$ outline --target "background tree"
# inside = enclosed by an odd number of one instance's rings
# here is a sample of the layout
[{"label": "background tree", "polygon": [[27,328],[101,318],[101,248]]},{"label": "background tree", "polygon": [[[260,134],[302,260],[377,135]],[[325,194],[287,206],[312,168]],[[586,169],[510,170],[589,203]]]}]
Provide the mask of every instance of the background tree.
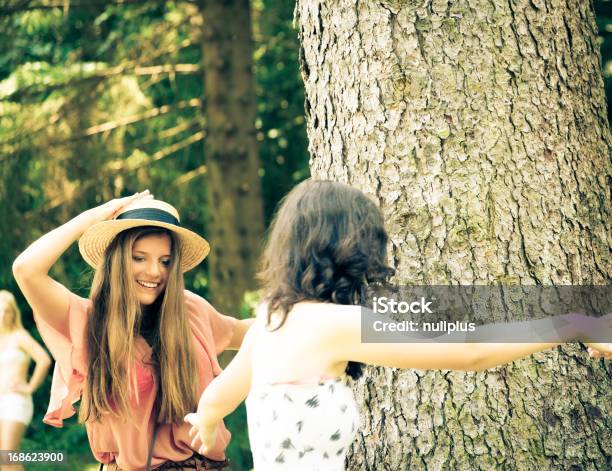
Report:
[{"label": "background tree", "polygon": [[242,302],[242,294],[256,287],[255,273],[264,229],[263,209],[259,171],[261,167],[259,159],[255,125],[256,113],[256,104],[250,0],[233,0],[229,1],[201,1],[201,10],[203,18],[202,35],[204,85],[206,96],[204,102],[208,133],[205,143],[205,154],[207,162],[207,182],[209,221],[207,236],[214,249],[209,256],[210,276],[210,289],[213,304],[224,312],[238,312]]},{"label": "background tree", "polygon": [[[390,257],[397,270],[396,282],[407,284],[608,284],[612,274],[610,257],[610,138],[594,14],[590,2],[545,0],[501,2],[487,0],[461,1],[436,0],[371,2],[298,0],[296,12],[301,42],[301,67],[306,89],[306,111],[312,176],[346,182],[367,191],[381,206],[390,234]],[[357,387],[364,421],[347,468],[353,470],[452,469],[606,469],[610,459],[610,366],[588,361],[580,347],[569,345],[503,367],[476,374],[371,369]]]}]

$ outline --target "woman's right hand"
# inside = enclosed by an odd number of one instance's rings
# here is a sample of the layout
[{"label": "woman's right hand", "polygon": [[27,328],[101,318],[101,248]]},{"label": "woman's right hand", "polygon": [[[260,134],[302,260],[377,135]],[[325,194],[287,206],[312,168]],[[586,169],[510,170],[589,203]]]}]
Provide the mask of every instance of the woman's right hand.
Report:
[{"label": "woman's right hand", "polygon": [[114,218],[122,209],[135,201],[143,199],[153,199],[153,195],[147,190],[135,194],[130,196],[120,198],[116,198],[96,207],[87,210],[82,214],[87,216],[91,225],[100,222]]},{"label": "woman's right hand", "polygon": [[217,440],[217,436],[218,424],[212,425],[208,425],[204,422],[201,414],[197,413],[190,413],[185,416],[184,420],[192,426],[189,432],[189,435],[192,440],[191,445],[192,449],[196,450],[201,454],[205,456],[213,450]]}]

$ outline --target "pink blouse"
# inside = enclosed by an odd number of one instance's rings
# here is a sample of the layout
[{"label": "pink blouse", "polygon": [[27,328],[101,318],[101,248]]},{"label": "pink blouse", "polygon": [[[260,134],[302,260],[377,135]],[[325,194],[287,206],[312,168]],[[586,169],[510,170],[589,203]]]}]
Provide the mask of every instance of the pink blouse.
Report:
[{"label": "pink blouse", "polygon": [[[86,422],[86,428],[91,448],[96,459],[103,463],[115,461],[120,468],[126,470],[141,470],[146,467],[147,455],[155,423],[152,411],[157,391],[156,379],[149,366],[152,350],[142,337],[137,337],[136,344],[137,365],[136,370],[138,393],[132,396],[133,420],[124,420],[108,415],[98,422]],[[67,330],[61,333],[34,312],[35,320],[42,337],[56,361],[53,376],[48,410],[43,421],[52,426],[61,427],[64,419],[72,416],[76,412],[73,406],[81,397],[88,369],[85,344],[85,328],[92,301],[71,293]],[[237,320],[219,313],[203,298],[189,291],[185,291],[186,305],[197,362],[198,371],[193,374],[198,381],[200,394],[213,378],[222,372],[216,356],[229,346]],[[189,458],[193,452],[190,446],[189,424],[164,424],[159,426],[152,458],[152,468],[166,461],[180,461]],[[230,439],[230,432],[221,424],[216,445],[208,457],[217,460],[224,460],[224,451]]]}]

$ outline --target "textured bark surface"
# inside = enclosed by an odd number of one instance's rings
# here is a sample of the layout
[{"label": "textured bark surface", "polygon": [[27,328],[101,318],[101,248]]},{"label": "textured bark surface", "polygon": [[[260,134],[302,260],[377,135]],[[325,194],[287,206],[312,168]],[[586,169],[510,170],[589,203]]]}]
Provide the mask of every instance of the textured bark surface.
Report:
[{"label": "textured bark surface", "polygon": [[[612,270],[610,256],[610,136],[592,5],[582,0],[490,0],[338,1],[297,0],[296,19],[302,44],[301,64],[305,88],[312,176],[342,181],[362,189],[380,203],[391,238],[390,255],[399,282],[421,284],[609,284]],[[588,359],[582,347],[567,345],[485,373],[471,374],[372,369],[356,388],[362,411],[362,428],[347,465],[350,470],[459,469],[609,469],[612,455],[611,408],[612,366]]]},{"label": "textured bark surface", "polygon": [[209,214],[209,224],[206,236],[211,244],[211,253],[209,257],[211,298],[216,308],[230,314],[237,314],[245,290],[254,288],[255,278],[254,273],[264,229],[263,208],[261,194],[257,145],[254,126],[256,109],[253,70],[253,52],[250,5],[248,0],[202,1],[203,29],[203,59],[205,86],[205,111],[208,132],[205,141],[205,152],[207,164],[207,186]]}]

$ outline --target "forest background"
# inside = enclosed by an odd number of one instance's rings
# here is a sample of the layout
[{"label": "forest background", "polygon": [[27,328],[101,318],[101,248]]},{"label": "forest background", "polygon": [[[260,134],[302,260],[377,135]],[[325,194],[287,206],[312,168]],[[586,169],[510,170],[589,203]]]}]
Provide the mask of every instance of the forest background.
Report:
[{"label": "forest background", "polygon": [[[210,239],[213,250],[209,261],[187,274],[186,286],[211,300],[219,310],[240,317],[249,316],[255,298],[253,273],[261,239],[280,197],[309,175],[303,84],[299,69],[299,42],[293,24],[294,1],[266,0],[216,2],[123,0],[119,1],[0,0],[0,287],[19,294],[10,270],[12,260],[28,243],[82,211],[114,197],[148,188],[159,198],[171,202],[180,210],[183,224]],[[83,469],[84,462],[93,462],[84,428],[71,419],[63,429],[53,429],[40,422],[48,401],[50,378],[35,396],[35,417],[23,443],[24,450],[69,450],[73,469]],[[609,115],[612,92],[612,4],[608,1],[595,1]],[[87,296],[92,274],[73,247],[54,269],[53,276],[83,296]],[[235,470],[246,470],[251,466],[243,407],[227,419],[234,436],[228,452]],[[25,325],[39,341],[28,306],[18,294]]]}]

